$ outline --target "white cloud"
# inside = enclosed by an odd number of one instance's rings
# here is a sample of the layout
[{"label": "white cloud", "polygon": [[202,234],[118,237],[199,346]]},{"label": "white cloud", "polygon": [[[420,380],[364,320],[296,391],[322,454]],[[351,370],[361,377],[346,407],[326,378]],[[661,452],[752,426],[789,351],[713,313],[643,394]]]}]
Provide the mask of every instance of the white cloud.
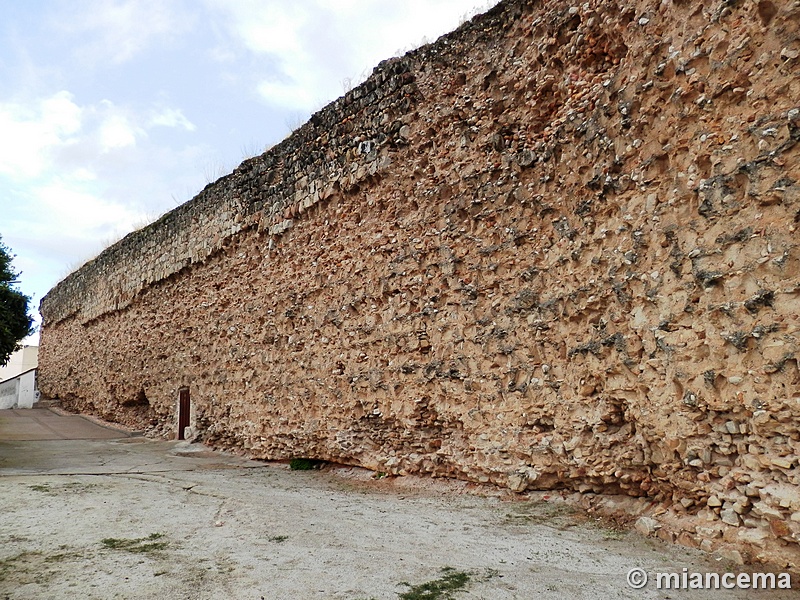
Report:
[{"label": "white cloud", "polygon": [[196,129],[179,108],[161,107],[155,109],[139,110],[117,105],[108,100],[81,106],[76,103],[73,95],[65,90],[49,96],[26,102],[0,102],[0,173],[18,181],[45,178],[53,174],[75,176],[85,180],[95,177],[94,169],[102,156],[136,146],[138,141],[147,138],[149,129],[156,127],[179,128],[190,132]]},{"label": "white cloud", "polygon": [[132,125],[126,116],[118,114],[112,114],[105,119],[100,126],[98,133],[101,151],[105,152],[129,146],[135,146],[137,135],[143,135],[143,130]]},{"label": "white cloud", "polygon": [[270,103],[279,106],[287,108],[297,108],[309,110],[318,102],[311,90],[296,80],[286,81],[288,82],[272,81],[264,81],[258,84],[256,89],[260,95]]},{"label": "white cloud", "polygon": [[72,173],[74,180],[80,182],[84,182],[93,181],[97,179],[96,174],[90,170],[85,168],[78,168]]},{"label": "white cloud", "polygon": [[36,177],[47,168],[53,149],[71,144],[82,125],[82,109],[74,103],[72,95],[65,91],[60,91],[52,96],[27,105],[16,103],[0,103],[0,173],[15,177]]},{"label": "white cloud", "polygon": [[83,61],[91,64],[104,63],[120,64],[128,61],[151,46],[154,42],[170,38],[185,30],[192,20],[192,11],[185,11],[181,15],[171,0],[91,0],[79,3],[69,2],[54,24],[56,28],[80,40],[75,49],[77,56]]},{"label": "white cloud", "polygon": [[234,21],[234,26],[248,48],[257,53],[274,53],[295,55],[304,53],[304,46],[298,38],[297,34],[308,22],[314,7],[313,2],[302,3],[298,2],[287,3],[274,0],[264,2],[252,0],[246,0],[233,3],[222,2],[221,6],[229,10]]},{"label": "white cloud", "polygon": [[32,195],[39,206],[49,217],[53,223],[70,223],[69,236],[79,239],[97,241],[104,237],[113,237],[130,231],[135,224],[143,220],[143,214],[104,198],[83,183],[73,178],[65,179],[60,178],[48,184],[32,190]]},{"label": "white cloud", "polygon": [[170,128],[180,127],[188,131],[195,131],[196,127],[192,122],[188,120],[180,109],[166,108],[153,115],[150,121],[150,126],[162,126]]},{"label": "white cloud", "polygon": [[0,234],[20,255],[25,267],[24,283],[29,293],[41,295],[68,272],[53,265],[60,264],[75,268],[108,245],[147,221],[148,216],[159,213],[169,206],[177,184],[198,189],[200,175],[191,176],[199,150],[152,144],[147,132],[154,127],[170,127],[190,131],[194,128],[179,108],[159,106],[139,110],[106,100],[81,106],[70,92],[62,91],[39,99],[0,103],[0,230]]},{"label": "white cloud", "polygon": [[[407,0],[402,4],[376,0],[311,0],[288,3],[282,0],[242,0],[238,2],[223,0],[206,0],[207,4],[220,13],[233,40],[255,55],[270,56],[278,70],[254,83],[254,87],[266,102],[277,107],[310,111],[340,95],[348,81],[359,82],[382,60],[427,41],[431,41],[459,25],[459,17],[464,18],[492,4],[473,0]],[[214,52],[215,56],[227,57],[231,54],[218,47]]]},{"label": "white cloud", "polygon": [[54,175],[41,185],[15,186],[8,188],[0,175],[0,184],[14,200],[3,209],[3,238],[18,254],[17,266],[24,272],[21,281],[28,293],[32,293],[39,298],[63,276],[94,256],[104,247],[128,232],[144,220],[144,214],[137,209],[128,207],[106,197],[103,184],[93,178],[85,179],[87,173],[79,170],[73,175]]}]

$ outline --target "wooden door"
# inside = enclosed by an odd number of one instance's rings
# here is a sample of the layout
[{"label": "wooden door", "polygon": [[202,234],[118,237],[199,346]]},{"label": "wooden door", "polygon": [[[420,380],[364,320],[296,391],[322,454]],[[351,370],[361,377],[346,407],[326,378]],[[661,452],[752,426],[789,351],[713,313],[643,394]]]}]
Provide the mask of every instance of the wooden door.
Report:
[{"label": "wooden door", "polygon": [[188,388],[182,388],[179,390],[178,409],[178,427],[177,440],[185,440],[185,428],[190,425],[190,397]]}]

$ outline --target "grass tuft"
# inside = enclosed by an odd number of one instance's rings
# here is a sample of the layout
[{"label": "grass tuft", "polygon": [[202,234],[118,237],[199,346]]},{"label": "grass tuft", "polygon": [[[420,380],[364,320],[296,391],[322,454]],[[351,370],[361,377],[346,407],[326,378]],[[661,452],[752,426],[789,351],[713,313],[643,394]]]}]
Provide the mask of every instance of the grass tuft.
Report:
[{"label": "grass tuft", "polygon": [[442,576],[438,579],[414,586],[404,583],[411,588],[398,596],[402,600],[443,600],[452,598],[452,592],[465,589],[471,578],[468,573],[461,571],[457,571],[450,567],[445,567],[441,570]]},{"label": "grass tuft", "polygon": [[107,549],[122,550],[134,553],[148,553],[157,552],[166,549],[169,544],[167,541],[157,541],[165,536],[160,533],[153,533],[146,537],[136,539],[106,538],[101,541],[102,545]]},{"label": "grass tuft", "polygon": [[267,538],[272,542],[277,543],[281,543],[289,539],[289,536],[285,535],[276,535],[278,536],[274,536]]}]

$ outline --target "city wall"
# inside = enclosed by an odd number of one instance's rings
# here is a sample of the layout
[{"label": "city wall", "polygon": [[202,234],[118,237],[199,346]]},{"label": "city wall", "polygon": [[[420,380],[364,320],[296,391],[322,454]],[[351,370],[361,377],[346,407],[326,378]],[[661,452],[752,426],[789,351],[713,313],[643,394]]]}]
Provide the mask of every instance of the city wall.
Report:
[{"label": "city wall", "polygon": [[634,510],[645,533],[707,549],[729,549],[729,555],[798,565],[800,430],[798,188],[800,5],[767,0],[562,3],[509,0],[430,45],[380,64],[368,80],[319,112],[285,141],[204,189],[197,197],[114,245],[60,283],[41,302],[40,390],[68,407],[168,436],[176,434],[178,389],[190,390],[190,436],[261,459],[312,458],[367,467],[388,474],[416,473],[503,485],[517,491],[555,489],[578,493],[600,508]]}]

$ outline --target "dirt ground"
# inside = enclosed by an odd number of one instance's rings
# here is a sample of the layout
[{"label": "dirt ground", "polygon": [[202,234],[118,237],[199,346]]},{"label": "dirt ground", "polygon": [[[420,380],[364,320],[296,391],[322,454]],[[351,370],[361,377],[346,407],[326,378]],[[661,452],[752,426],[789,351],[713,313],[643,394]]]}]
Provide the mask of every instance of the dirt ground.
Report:
[{"label": "dirt ground", "polygon": [[97,599],[347,599],[351,600],[437,598],[474,599],[561,598],[798,598],[794,591],[700,590],[657,590],[654,581],[641,590],[626,585],[626,573],[637,566],[652,576],[659,571],[744,571],[720,559],[622,531],[571,508],[556,496],[534,495],[513,499],[507,492],[458,482],[412,478],[381,478],[360,469],[333,467],[307,471],[291,470],[287,464],[262,464],[182,442],[160,442],[137,437],[114,439],[3,439],[0,426],[0,599],[76,598]]}]

